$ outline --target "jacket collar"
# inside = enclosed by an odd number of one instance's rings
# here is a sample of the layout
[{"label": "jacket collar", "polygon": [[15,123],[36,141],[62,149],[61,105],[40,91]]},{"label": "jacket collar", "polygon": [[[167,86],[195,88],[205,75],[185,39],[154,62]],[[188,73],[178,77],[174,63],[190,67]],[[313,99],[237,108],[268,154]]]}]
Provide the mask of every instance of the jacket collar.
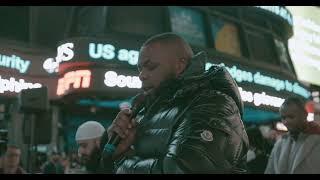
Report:
[{"label": "jacket collar", "polygon": [[188,79],[188,78],[199,75],[203,73],[205,68],[205,62],[207,61],[207,57],[206,53],[202,51],[197,54],[190,60],[188,65],[184,72],[178,77],[178,80]]},{"label": "jacket collar", "polygon": [[161,101],[168,101],[172,100],[176,93],[179,92],[183,91],[183,89],[187,86],[185,85],[189,86],[192,84],[188,84],[185,82],[194,82],[193,79],[197,77],[202,75],[204,72],[205,67],[205,63],[207,59],[206,53],[202,51],[203,52],[200,52],[194,56],[193,56],[188,65],[181,75],[178,78],[169,80],[166,81],[161,84],[160,85],[157,91],[153,97],[149,97],[146,99],[146,105],[148,106],[147,104],[153,104],[154,100],[161,99]]},{"label": "jacket collar", "polygon": [[205,64],[207,57],[205,52],[201,52],[197,54],[190,60],[188,65],[184,71],[178,78],[169,80],[160,85],[159,90],[159,95],[164,94],[172,97],[177,90],[182,88],[185,86],[186,82],[192,82],[195,78],[200,76],[204,73],[205,65]]}]

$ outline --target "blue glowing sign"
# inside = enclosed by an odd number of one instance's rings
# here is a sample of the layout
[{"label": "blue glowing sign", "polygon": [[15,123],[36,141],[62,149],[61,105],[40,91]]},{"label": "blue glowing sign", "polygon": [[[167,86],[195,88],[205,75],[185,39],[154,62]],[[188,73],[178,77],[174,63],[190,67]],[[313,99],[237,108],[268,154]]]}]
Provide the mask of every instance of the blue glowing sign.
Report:
[{"label": "blue glowing sign", "polygon": [[[223,62],[220,65],[225,67],[229,72],[234,79],[239,83],[244,82],[252,83],[256,84],[273,88],[277,91],[286,91],[291,93],[292,92],[296,94],[300,95],[306,98],[309,98],[311,94],[310,92],[301,86],[296,82],[291,82],[288,80],[283,80],[275,78],[265,75],[261,72],[257,71],[258,72],[251,72],[239,69],[237,66],[233,65],[231,68],[226,66]],[[213,64],[211,63],[206,63],[205,69],[208,70]]]},{"label": "blue glowing sign", "polygon": [[90,60],[97,61],[105,61],[116,60],[126,62],[130,65],[136,66],[138,62],[139,51],[135,50],[130,50],[122,48],[116,48],[113,44],[105,43],[104,44],[100,43],[87,43],[86,41],[85,47],[89,49],[82,49],[83,46],[75,43],[67,43],[60,45],[57,49],[57,56],[54,58],[49,58],[45,60],[43,64],[43,68],[49,73],[58,72],[59,68],[59,64],[64,61],[70,61],[76,58],[78,60],[81,58],[75,56],[80,54],[82,54],[78,52],[88,52]]},{"label": "blue glowing sign", "polygon": [[28,60],[24,60],[18,56],[14,55],[9,56],[3,55],[0,54],[0,66],[2,66],[8,68],[16,69],[17,70],[21,73],[26,73],[27,69],[28,70],[30,63],[30,61]]},{"label": "blue glowing sign", "polygon": [[0,94],[6,93],[9,92],[13,93],[13,92],[17,93],[21,92],[21,90],[25,89],[29,89],[38,88],[42,87],[42,84],[38,83],[34,83],[28,82],[24,79],[23,78],[19,78],[19,80],[14,77],[6,78],[0,76]]},{"label": "blue glowing sign", "polygon": [[116,58],[120,61],[126,61],[131,65],[136,65],[138,62],[139,51],[133,50],[122,49],[117,50],[114,45],[110,44],[105,44],[89,43],[89,56],[94,59],[99,59],[101,58],[107,60],[111,60],[115,58]]},{"label": "blue glowing sign", "polygon": [[125,105],[126,107],[130,108],[131,106],[131,99],[119,100],[102,101],[100,100],[84,99],[80,99],[78,103],[79,105],[88,106],[94,106],[108,108],[116,108],[114,109],[120,108]]}]

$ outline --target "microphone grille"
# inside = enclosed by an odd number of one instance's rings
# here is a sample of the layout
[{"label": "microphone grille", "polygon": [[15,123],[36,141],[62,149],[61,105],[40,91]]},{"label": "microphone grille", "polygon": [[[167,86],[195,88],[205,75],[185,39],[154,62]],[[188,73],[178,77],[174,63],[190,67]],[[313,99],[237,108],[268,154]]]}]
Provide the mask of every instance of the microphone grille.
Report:
[{"label": "microphone grille", "polygon": [[139,110],[140,112],[140,110],[144,105],[145,100],[146,96],[142,93],[141,93],[137,95],[133,98],[132,103],[132,111],[134,111],[134,114],[138,113]]}]

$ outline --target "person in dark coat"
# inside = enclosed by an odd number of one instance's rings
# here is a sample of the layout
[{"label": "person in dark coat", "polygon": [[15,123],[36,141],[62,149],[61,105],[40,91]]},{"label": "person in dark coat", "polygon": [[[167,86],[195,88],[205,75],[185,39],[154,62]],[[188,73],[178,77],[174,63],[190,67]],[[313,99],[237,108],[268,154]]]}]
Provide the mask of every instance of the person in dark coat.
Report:
[{"label": "person in dark coat", "polygon": [[[206,54],[202,52],[195,55],[187,42],[181,37],[173,33],[164,33],[150,38],[141,47],[138,63],[139,77],[142,82],[144,105],[136,118],[132,118],[132,111],[128,109],[121,110],[107,130],[109,139],[114,133],[118,134],[121,140],[112,157],[108,162],[114,168],[108,173],[153,173],[157,174],[174,173],[245,173],[246,154],[249,146],[248,139],[242,120],[243,110],[243,103],[236,83],[224,67],[215,65],[205,72]],[[110,145],[106,145],[105,150],[110,149]]]}]

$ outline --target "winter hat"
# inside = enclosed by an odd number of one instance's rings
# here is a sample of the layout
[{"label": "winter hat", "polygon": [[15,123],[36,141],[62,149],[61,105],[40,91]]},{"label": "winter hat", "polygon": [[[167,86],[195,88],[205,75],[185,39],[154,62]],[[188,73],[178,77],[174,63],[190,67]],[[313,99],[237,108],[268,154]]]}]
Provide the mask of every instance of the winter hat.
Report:
[{"label": "winter hat", "polygon": [[77,140],[75,141],[83,140],[94,139],[102,136],[105,130],[105,129],[99,122],[93,121],[87,121],[78,127],[75,138]]}]

